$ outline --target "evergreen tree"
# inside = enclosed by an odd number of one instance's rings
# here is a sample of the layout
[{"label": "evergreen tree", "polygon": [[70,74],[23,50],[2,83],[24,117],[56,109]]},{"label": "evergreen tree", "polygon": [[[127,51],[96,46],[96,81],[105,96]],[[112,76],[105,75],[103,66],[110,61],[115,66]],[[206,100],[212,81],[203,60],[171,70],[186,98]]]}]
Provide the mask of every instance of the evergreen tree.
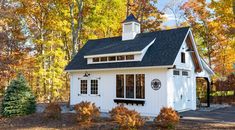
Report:
[{"label": "evergreen tree", "polygon": [[30,114],[35,112],[36,104],[35,98],[26,81],[23,75],[18,75],[17,79],[13,80],[12,80],[5,93],[4,98],[2,104],[2,115],[8,117],[14,116],[18,116]]}]

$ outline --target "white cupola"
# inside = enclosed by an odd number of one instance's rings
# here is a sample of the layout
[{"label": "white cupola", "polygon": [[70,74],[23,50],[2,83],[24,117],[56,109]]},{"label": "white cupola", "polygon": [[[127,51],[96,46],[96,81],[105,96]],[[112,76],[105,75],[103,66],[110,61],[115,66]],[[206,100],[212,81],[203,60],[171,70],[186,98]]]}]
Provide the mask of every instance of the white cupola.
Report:
[{"label": "white cupola", "polygon": [[131,40],[135,38],[136,35],[140,33],[140,24],[133,14],[131,14],[126,18],[127,19],[123,21],[122,26],[122,39],[123,41],[127,40]]}]

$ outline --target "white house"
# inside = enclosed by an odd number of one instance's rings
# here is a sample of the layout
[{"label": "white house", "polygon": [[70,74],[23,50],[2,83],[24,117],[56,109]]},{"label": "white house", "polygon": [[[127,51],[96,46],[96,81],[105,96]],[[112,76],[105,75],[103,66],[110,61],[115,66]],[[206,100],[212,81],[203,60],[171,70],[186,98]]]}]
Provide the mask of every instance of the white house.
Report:
[{"label": "white house", "polygon": [[179,28],[146,33],[140,33],[140,25],[132,13],[123,23],[122,36],[116,37],[92,40],[89,40],[68,65],[65,70],[70,73],[70,104],[74,105],[82,101],[89,101],[94,103],[100,108],[101,112],[107,112],[119,104],[122,103],[130,109],[134,109],[145,116],[156,116],[162,107],[171,107],[178,111],[192,110],[196,110],[196,77],[204,77],[208,79],[214,73],[200,57],[192,34],[189,27]]}]

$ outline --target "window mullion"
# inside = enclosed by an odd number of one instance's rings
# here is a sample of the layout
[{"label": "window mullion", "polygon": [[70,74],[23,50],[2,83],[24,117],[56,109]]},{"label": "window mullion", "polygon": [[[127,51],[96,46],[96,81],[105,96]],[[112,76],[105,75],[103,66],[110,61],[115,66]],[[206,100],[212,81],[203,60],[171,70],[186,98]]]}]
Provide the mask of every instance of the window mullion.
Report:
[{"label": "window mullion", "polygon": [[126,74],[123,74],[124,78],[124,98],[126,98]]},{"label": "window mullion", "polygon": [[136,99],[136,74],[134,74],[134,99]]},{"label": "window mullion", "polygon": [[90,95],[91,94],[90,87],[89,87],[91,83],[91,81],[87,79],[87,94]]}]

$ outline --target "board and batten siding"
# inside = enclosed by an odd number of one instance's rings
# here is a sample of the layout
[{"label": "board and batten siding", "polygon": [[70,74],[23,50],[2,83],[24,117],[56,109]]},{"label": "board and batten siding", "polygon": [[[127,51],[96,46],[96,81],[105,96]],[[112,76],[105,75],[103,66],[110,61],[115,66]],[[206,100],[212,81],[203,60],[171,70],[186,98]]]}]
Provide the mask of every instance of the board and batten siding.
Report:
[{"label": "board and batten siding", "polygon": [[[176,65],[176,70],[179,70],[180,72],[180,76],[174,76],[173,74],[173,70],[175,69],[169,69],[167,73],[167,91],[168,99],[167,103],[169,107],[173,107],[174,109],[178,111],[195,110],[196,108],[196,80],[195,69],[193,61],[191,57],[190,52],[186,52],[187,48],[188,48],[186,42],[184,42],[181,47],[179,52],[176,58],[174,65]],[[185,54],[185,63],[181,63],[181,52],[184,52]],[[187,71],[189,72],[189,76],[182,76],[182,71]],[[181,100],[180,94],[181,95],[183,95]]]},{"label": "board and batten siding", "polygon": [[[71,73],[71,94],[70,96],[71,100],[69,104],[74,105],[81,102],[82,101],[89,101],[94,103],[99,107],[100,107],[101,112],[108,112],[117,105],[113,100],[116,98],[116,75],[119,74],[145,74],[145,102],[144,106],[140,105],[124,104],[127,108],[135,110],[141,113],[141,115],[146,116],[157,116],[157,115],[162,107],[167,106],[167,68],[163,69],[158,68],[160,69],[154,68],[156,69],[135,69],[115,70],[111,70],[93,71],[89,71],[87,72],[91,75],[87,78],[82,77],[86,73],[84,72],[77,72]],[[92,79],[98,79],[98,95],[91,95],[90,92],[90,86],[89,80],[91,80]],[[80,83],[81,79],[88,79],[88,94],[86,95],[80,95]],[[160,80],[162,85],[160,89],[156,91],[152,89],[151,85],[151,81],[156,78]]]}]

